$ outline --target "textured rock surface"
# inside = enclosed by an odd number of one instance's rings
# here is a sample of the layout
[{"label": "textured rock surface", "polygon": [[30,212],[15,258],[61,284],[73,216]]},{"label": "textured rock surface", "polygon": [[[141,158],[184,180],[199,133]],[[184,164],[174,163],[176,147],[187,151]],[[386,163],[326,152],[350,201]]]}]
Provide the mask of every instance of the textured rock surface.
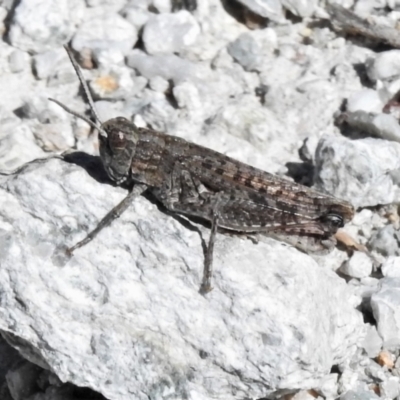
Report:
[{"label": "textured rock surface", "polygon": [[324,189],[338,197],[351,201],[355,207],[373,206],[379,204],[390,204],[400,197],[399,179],[398,175],[400,170],[400,144],[378,139],[362,139],[353,141],[342,137],[324,137],[319,143],[316,153],[317,182]]},{"label": "textured rock surface", "polygon": [[[69,260],[63,260],[62,246],[76,241],[111,207],[124,197],[124,190],[97,182],[83,168],[58,160],[50,160],[43,163],[33,163],[17,175],[4,179],[1,185],[1,278],[3,290],[0,329],[31,343],[26,353],[23,344],[17,348],[29,359],[32,352],[36,353],[32,360],[49,367],[63,380],[98,389],[109,399],[125,398],[130,395],[138,399],[170,393],[170,398],[242,398],[246,396],[262,397],[278,389],[293,389],[318,385],[318,379],[351,354],[363,334],[361,315],[353,308],[357,301],[341,279],[332,272],[322,269],[308,256],[273,240],[257,244],[235,237],[220,237],[216,246],[214,290],[204,298],[198,293],[203,261],[200,232],[190,230],[177,220],[162,213],[146,199],[140,198],[122,218]],[[89,377],[84,370],[92,371]]]}]

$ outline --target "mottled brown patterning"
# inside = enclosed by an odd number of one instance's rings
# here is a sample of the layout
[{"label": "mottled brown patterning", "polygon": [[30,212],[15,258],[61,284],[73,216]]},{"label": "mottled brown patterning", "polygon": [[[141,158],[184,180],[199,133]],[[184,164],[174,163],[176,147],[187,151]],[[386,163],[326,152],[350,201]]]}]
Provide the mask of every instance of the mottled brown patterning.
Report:
[{"label": "mottled brown patterning", "polygon": [[[115,118],[101,123],[95,111],[92,100],[75,60],[67,49],[69,55],[87,95],[97,123],[87,121],[99,131],[100,155],[107,173],[115,182],[132,184],[133,188],[125,200],[113,209],[85,239],[71,248],[70,253],[92,240],[101,229],[108,225],[126,209],[135,197],[146,190],[151,191],[168,210],[190,216],[200,217],[211,222],[212,226],[208,250],[206,254],[202,291],[206,292],[211,289],[212,256],[218,226],[235,231],[260,233],[268,235],[291,244],[304,251],[321,253],[329,251],[336,243],[334,236],[337,230],[352,218],[354,213],[353,207],[349,203],[273,175],[240,162],[210,149],[188,142],[183,139],[152,130],[139,128],[123,117]],[[57,102],[65,109],[78,117],[82,117]]]}]

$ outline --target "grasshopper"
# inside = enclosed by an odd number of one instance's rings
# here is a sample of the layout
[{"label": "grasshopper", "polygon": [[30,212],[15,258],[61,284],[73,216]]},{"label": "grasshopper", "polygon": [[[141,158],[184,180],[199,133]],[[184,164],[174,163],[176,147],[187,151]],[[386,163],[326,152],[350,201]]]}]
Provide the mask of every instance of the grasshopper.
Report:
[{"label": "grasshopper", "polygon": [[128,195],[103,218],[96,227],[84,239],[68,249],[69,254],[90,242],[100,231],[123,213],[135,198],[149,190],[169,211],[192,217],[199,217],[211,223],[211,231],[205,257],[203,278],[200,291],[205,293],[211,290],[213,251],[218,228],[223,228],[234,232],[264,234],[292,245],[303,251],[311,253],[326,253],[336,245],[335,232],[354,216],[353,206],[347,202],[281,178],[238,161],[220,153],[177,137],[152,130],[138,127],[124,117],[113,118],[103,123],[98,116],[90,92],[79,67],[70,50],[65,47],[88,100],[95,122],[75,112],[56,100],[50,99],[69,113],[84,120],[99,132],[100,156],[108,176],[117,184],[128,184],[131,188]]}]

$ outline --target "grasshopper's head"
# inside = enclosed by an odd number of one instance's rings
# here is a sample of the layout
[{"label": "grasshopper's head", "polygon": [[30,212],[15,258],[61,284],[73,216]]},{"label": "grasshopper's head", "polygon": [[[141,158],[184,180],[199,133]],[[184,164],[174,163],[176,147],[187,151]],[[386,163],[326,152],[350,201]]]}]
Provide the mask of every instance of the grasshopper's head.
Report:
[{"label": "grasshopper's head", "polygon": [[100,155],[105,169],[111,179],[117,183],[121,183],[129,179],[131,162],[135,152],[137,143],[139,138],[136,126],[124,117],[117,117],[104,122],[99,129]]},{"label": "grasshopper's head", "polygon": [[135,125],[130,122],[125,118],[121,117],[114,118],[102,123],[97,112],[87,84],[79,67],[70,49],[65,45],[66,50],[88,100],[95,122],[84,116],[70,109],[58,101],[53,99],[49,99],[56,103],[69,113],[85,121],[99,132],[100,150],[100,155],[105,169],[111,179],[117,183],[122,183],[130,178],[130,172],[131,162],[135,152],[138,139],[138,131]]}]

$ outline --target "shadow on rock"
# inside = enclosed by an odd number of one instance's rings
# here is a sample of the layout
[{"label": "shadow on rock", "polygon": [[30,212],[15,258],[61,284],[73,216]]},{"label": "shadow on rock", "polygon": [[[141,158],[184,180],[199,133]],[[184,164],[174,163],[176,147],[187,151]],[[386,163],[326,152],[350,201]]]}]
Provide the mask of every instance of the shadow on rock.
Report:
[{"label": "shadow on rock", "polygon": [[108,176],[104,168],[100,157],[91,155],[83,152],[78,151],[67,154],[63,156],[64,161],[68,162],[68,163],[77,165],[81,167],[86,170],[89,175],[94,179],[100,183],[108,184],[113,186],[117,186]]}]

